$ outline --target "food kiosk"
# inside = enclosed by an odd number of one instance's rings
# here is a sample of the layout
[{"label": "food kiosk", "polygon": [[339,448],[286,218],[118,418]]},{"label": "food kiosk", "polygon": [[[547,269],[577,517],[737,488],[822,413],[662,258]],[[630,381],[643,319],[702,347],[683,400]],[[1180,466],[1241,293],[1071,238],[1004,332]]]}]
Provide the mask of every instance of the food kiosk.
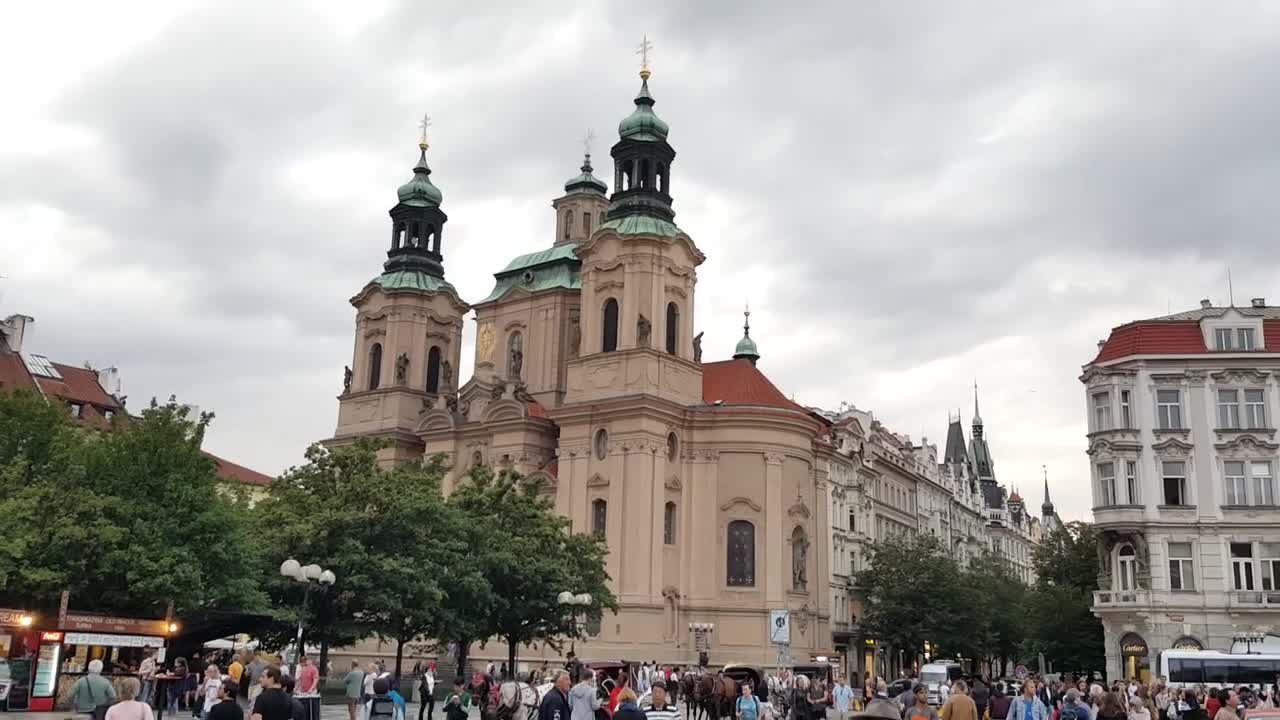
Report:
[{"label": "food kiosk", "polygon": [[0,608],[0,710],[9,711],[28,710],[32,677],[32,661],[38,642],[38,633],[34,630],[35,616],[27,610]]},{"label": "food kiosk", "polygon": [[[104,666],[102,676],[112,682],[118,692],[124,679],[136,676],[146,648],[157,649],[157,660],[163,662],[166,637],[171,626],[164,620],[105,616],[96,614],[71,612],[65,615],[59,634],[60,654],[58,658],[58,671],[54,683],[53,702],[49,709],[68,707],[72,687],[87,671],[89,663],[94,660],[101,660]],[[33,694],[33,701],[40,697]]]}]

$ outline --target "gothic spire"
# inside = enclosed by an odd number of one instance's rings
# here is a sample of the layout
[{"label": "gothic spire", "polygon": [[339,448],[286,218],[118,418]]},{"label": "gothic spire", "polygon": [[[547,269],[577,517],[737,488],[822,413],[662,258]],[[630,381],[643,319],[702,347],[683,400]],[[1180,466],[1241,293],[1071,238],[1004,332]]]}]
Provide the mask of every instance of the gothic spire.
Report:
[{"label": "gothic spire", "polygon": [[1041,466],[1044,473],[1044,499],[1041,507],[1043,516],[1050,516],[1055,513],[1055,509],[1051,500],[1047,478],[1047,466]]}]

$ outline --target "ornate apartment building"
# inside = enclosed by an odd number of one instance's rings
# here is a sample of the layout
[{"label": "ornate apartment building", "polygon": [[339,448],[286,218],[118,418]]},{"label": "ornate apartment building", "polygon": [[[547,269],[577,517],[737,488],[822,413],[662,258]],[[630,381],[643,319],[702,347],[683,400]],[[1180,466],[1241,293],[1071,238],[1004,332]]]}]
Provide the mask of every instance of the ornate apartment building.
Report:
[{"label": "ornate apartment building", "polygon": [[1104,624],[1109,676],[1143,677],[1152,672],[1159,651],[1172,648],[1231,649],[1243,633],[1264,633],[1268,645],[1280,639],[1270,634],[1280,625],[1280,510],[1277,506],[1275,480],[1280,458],[1275,421],[1280,405],[1280,310],[1258,297],[1247,307],[1215,307],[1207,299],[1195,310],[1114,327],[1080,377],[1085,387],[1094,520],[1101,533],[1098,551],[1102,570],[1093,608]]},{"label": "ornate apartment building", "polygon": [[853,583],[854,574],[867,567],[871,543],[895,536],[925,534],[937,536],[963,565],[988,549],[1004,557],[1016,576],[1028,583],[1034,580],[1031,564],[1032,553],[1045,530],[1059,522],[1046,493],[1040,519],[1031,515],[1016,492],[1008,495],[995,481],[994,464],[975,405],[973,440],[966,444],[959,416],[951,417],[943,460],[938,460],[938,447],[924,438],[916,445],[909,436],[893,433],[869,412],[850,407],[823,414],[831,420],[833,449],[828,476],[830,480],[831,538],[828,553],[831,558],[830,596],[832,643],[849,673],[869,671],[890,677],[913,659],[886,656],[877,639],[864,633],[858,621],[863,606]]}]

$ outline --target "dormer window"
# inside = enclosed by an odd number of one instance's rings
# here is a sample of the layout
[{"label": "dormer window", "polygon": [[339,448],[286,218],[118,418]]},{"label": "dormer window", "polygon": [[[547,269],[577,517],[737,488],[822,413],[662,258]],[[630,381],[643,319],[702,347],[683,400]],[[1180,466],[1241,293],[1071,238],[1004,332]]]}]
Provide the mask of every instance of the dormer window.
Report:
[{"label": "dormer window", "polygon": [[107,409],[103,411],[104,418],[109,422],[113,419],[115,415],[115,411],[111,409]]},{"label": "dormer window", "polygon": [[69,412],[71,417],[78,419],[82,417],[83,411],[83,405],[80,403],[69,403]]},{"label": "dormer window", "polygon": [[1220,351],[1252,351],[1256,349],[1255,328],[1218,328],[1214,330],[1215,350]]}]

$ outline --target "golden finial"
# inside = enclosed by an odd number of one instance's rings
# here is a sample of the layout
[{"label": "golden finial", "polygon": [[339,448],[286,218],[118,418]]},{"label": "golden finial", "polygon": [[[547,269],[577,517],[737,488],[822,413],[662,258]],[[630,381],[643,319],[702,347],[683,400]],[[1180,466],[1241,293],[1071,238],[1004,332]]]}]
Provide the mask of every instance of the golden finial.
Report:
[{"label": "golden finial", "polygon": [[428,140],[428,129],[431,125],[431,120],[429,114],[425,114],[419,124],[419,127],[421,131],[419,145],[420,149],[424,151],[428,149],[429,145]]},{"label": "golden finial", "polygon": [[649,52],[653,47],[652,42],[647,39],[647,34],[645,34],[641,44],[636,51],[636,54],[640,55],[642,59],[642,66],[639,74],[642,79],[646,81],[652,75],[648,63],[648,58]]}]

